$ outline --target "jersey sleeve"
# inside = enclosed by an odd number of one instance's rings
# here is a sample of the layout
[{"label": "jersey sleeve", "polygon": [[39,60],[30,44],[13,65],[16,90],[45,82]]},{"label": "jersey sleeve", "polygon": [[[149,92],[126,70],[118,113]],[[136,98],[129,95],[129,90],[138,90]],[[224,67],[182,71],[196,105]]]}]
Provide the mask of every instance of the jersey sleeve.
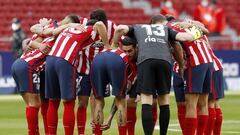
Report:
[{"label": "jersey sleeve", "polygon": [[134,26],[132,25],[127,26],[129,27],[129,32],[124,36],[127,36],[135,40],[136,41],[137,41],[134,33]]},{"label": "jersey sleeve", "polygon": [[127,34],[126,35],[126,36],[133,37],[134,35],[134,27],[130,25],[129,27],[128,25],[129,29],[129,30]]},{"label": "jersey sleeve", "polygon": [[175,41],[176,39],[176,35],[179,33],[171,28],[167,27],[169,35],[168,38],[169,41]]}]

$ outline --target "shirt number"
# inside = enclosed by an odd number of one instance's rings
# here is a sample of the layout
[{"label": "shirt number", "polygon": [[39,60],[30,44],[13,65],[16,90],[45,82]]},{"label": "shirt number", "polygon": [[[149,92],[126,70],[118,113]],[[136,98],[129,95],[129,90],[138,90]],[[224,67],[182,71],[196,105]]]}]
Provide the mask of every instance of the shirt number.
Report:
[{"label": "shirt number", "polygon": [[145,28],[148,36],[154,35],[159,36],[165,36],[165,33],[163,25],[142,25],[143,28]]}]

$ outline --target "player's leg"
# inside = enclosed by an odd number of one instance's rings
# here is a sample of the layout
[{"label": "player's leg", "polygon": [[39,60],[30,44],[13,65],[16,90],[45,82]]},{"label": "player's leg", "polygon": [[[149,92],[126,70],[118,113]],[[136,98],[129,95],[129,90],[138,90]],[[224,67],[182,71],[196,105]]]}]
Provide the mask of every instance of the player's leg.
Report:
[{"label": "player's leg", "polygon": [[157,121],[158,116],[157,118],[158,115],[157,110],[158,103],[157,102],[157,96],[153,96],[153,101],[152,108],[153,122],[153,128],[152,126],[153,130],[154,133],[154,131],[155,125]]},{"label": "player's leg", "polygon": [[169,105],[170,99],[169,95],[171,86],[171,65],[167,61],[161,60],[157,60],[156,63],[155,68],[157,68],[156,77],[155,82],[157,85],[158,101],[160,110],[159,112],[159,116],[160,134],[162,135],[166,135],[167,133],[169,123],[170,119],[170,110]]},{"label": "player's leg", "polygon": [[213,134],[214,135],[221,135],[221,130],[222,126],[223,116],[222,110],[219,105],[219,100],[216,100],[215,103],[216,119],[214,127]]},{"label": "player's leg", "polygon": [[177,105],[178,114],[178,118],[182,132],[183,134],[183,128],[186,111],[185,102],[184,86],[184,82],[180,75],[174,72],[173,77],[173,86],[175,97],[175,98]]},{"label": "player's leg", "polygon": [[197,135],[203,135],[206,127],[207,125],[209,115],[208,114],[208,93],[204,93],[206,94],[200,94],[199,97],[198,103],[197,105],[198,109],[197,116],[198,114],[197,118],[198,116],[198,122]]},{"label": "player's leg", "polygon": [[46,60],[45,71],[45,90],[46,98],[50,99],[49,100],[49,104],[47,112],[47,117],[48,133],[54,135],[58,134],[57,133],[58,119],[58,110],[60,102],[60,91],[59,80],[57,74],[55,70],[55,61],[56,61],[55,57],[49,56],[48,56]]},{"label": "player's leg", "polygon": [[40,81],[38,73],[33,70],[24,60],[18,59],[13,63],[12,68],[13,77],[16,82],[19,92],[21,95],[26,104],[26,117],[28,125],[28,134],[31,135],[39,134],[38,127],[38,115],[40,104],[39,87],[40,89]]},{"label": "player's leg", "polygon": [[213,132],[214,134],[215,135],[219,135],[221,134],[221,130],[223,118],[222,110],[219,104],[219,100],[223,98],[224,98],[224,85],[223,74],[223,70],[219,70],[219,71],[213,73],[216,73],[215,83],[216,93],[216,97],[217,97],[215,101],[216,115],[216,120]]},{"label": "player's leg", "polygon": [[126,114],[126,105],[125,98],[123,97],[116,97],[116,101],[117,111],[118,109],[117,114],[117,121],[118,125],[119,135],[125,135],[127,134],[126,130],[127,132],[127,121],[126,117],[127,119]]},{"label": "player's leg", "polygon": [[125,100],[126,90],[127,83],[126,85],[127,79],[127,67],[124,62],[122,58],[118,55],[114,53],[110,52],[111,53],[108,53],[106,58],[108,59],[107,64],[107,69],[110,81],[110,82],[112,85],[112,96],[113,94],[116,98],[116,105],[118,110],[118,114],[117,116],[119,135],[126,135],[127,131],[126,114],[126,104]]},{"label": "player's leg", "polygon": [[197,128],[197,104],[199,96],[199,94],[186,94],[185,97],[186,111],[186,115],[184,123],[184,135],[194,135]]},{"label": "player's leg", "polygon": [[89,97],[91,92],[91,88],[90,79],[88,75],[85,75],[81,78],[80,83],[80,88],[77,93],[78,97],[79,105],[78,103],[77,116],[77,120],[78,134],[80,135],[84,135],[86,122],[87,118],[87,109]]},{"label": "player's leg", "polygon": [[47,113],[49,102],[50,101],[46,98],[45,97],[45,71],[41,71],[40,74],[40,92],[41,104],[40,109],[41,107],[41,113],[43,120],[45,134],[48,134],[47,119]]},{"label": "player's leg", "polygon": [[[203,84],[205,75],[201,69],[201,65],[200,65],[196,67],[188,67],[185,71],[184,75],[184,79],[186,82],[185,95],[186,111],[186,115],[184,123],[184,127],[183,132],[184,130],[184,135],[194,135],[196,131],[197,127],[197,106],[199,95],[198,93],[201,93],[202,91]],[[203,74],[198,74],[201,72]]]},{"label": "player's leg", "polygon": [[[75,68],[67,61],[60,58],[58,58],[55,65],[61,65],[61,68],[57,68],[56,71],[59,78],[59,81],[61,93],[61,98],[63,101],[64,108],[63,113],[63,123],[65,135],[72,135],[74,134],[75,118],[74,108],[75,106],[76,88],[76,76],[77,78],[76,68]],[[55,67],[56,68],[58,66],[55,66]]]},{"label": "player's leg", "polygon": [[135,126],[137,118],[136,114],[137,104],[137,95],[138,97],[137,92],[137,79],[133,85],[132,84],[131,90],[127,93],[129,97],[127,100],[127,129],[128,135],[134,135],[135,133]]},{"label": "player's leg", "polygon": [[154,95],[156,90],[155,81],[155,70],[152,70],[153,66],[154,68],[154,64],[153,60],[146,60],[138,66],[137,77],[138,75],[138,90],[137,88],[138,93],[141,93],[142,114],[142,124],[144,131],[145,135],[152,135],[153,129],[152,131],[153,123],[152,107],[153,101],[153,93]]},{"label": "player's leg", "polygon": [[94,97],[95,95],[94,103],[93,122],[95,129],[93,129],[93,134],[97,135],[101,135],[102,133],[101,126],[103,123],[103,115],[104,99],[106,88],[106,87],[109,82],[109,81],[106,69],[105,60],[105,53],[99,53],[101,54],[97,54],[95,58],[93,60],[91,70],[90,79],[93,91]]},{"label": "player's leg", "polygon": [[212,86],[212,63],[210,64],[204,64],[202,68],[206,70],[200,73],[205,73],[205,76],[203,86],[203,90],[199,97],[198,106],[198,123],[197,134],[199,135],[203,135],[207,125],[208,121],[208,116],[209,118],[208,111],[208,97],[210,90],[211,92]]},{"label": "player's leg", "polygon": [[204,134],[207,135],[211,135],[214,129],[214,127],[216,119],[215,103],[215,101],[217,98],[217,94],[215,86],[216,85],[215,80],[216,82],[216,76],[215,72],[213,72],[212,77],[212,91],[209,93],[208,108],[209,115],[207,127],[205,129]]},{"label": "player's leg", "polygon": [[210,96],[211,98],[211,93],[209,98],[210,98],[208,101],[208,110],[209,116],[207,125],[204,132],[204,135],[211,135],[213,131],[216,118],[215,103],[215,99],[211,99]]}]

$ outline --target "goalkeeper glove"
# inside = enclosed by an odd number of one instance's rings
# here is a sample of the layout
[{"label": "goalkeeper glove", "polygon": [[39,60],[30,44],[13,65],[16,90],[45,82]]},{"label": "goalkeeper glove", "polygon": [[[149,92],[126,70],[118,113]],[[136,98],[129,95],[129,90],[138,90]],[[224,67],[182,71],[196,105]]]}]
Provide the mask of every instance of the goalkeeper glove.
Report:
[{"label": "goalkeeper glove", "polygon": [[186,29],[185,29],[187,33],[192,34],[194,38],[194,40],[198,39],[202,37],[202,31],[201,31],[195,26],[190,27],[192,28]]}]

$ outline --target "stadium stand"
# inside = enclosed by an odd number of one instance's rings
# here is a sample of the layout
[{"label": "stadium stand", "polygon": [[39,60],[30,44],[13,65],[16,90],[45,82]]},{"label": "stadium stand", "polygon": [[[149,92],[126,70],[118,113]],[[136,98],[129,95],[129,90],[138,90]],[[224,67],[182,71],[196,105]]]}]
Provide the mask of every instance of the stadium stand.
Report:
[{"label": "stadium stand", "polygon": [[[125,8],[120,0],[113,0],[115,1],[107,0],[92,0],[88,1],[82,0],[33,0],[29,1],[21,0],[0,0],[0,15],[1,19],[0,32],[0,38],[6,37],[10,37],[12,32],[10,26],[12,18],[16,17],[22,20],[22,26],[24,31],[30,36],[30,32],[29,30],[30,26],[37,22],[40,18],[44,17],[51,18],[58,20],[64,17],[65,15],[73,13],[85,17],[87,17],[90,11],[93,9],[101,7],[101,8],[105,9],[108,15],[109,19],[113,20],[117,23],[122,24],[147,23],[150,17],[144,13],[144,10],[140,8]],[[228,24],[237,31],[237,34],[240,35],[240,29],[239,20],[240,16],[238,13],[240,10],[236,7],[240,6],[240,1],[234,0],[219,0],[219,6],[223,7],[226,14]],[[174,8],[180,13],[184,11],[193,16],[194,9],[196,5],[200,3],[200,0],[172,0]],[[214,46],[218,49],[234,49],[240,47],[233,47],[232,43],[230,39],[225,38],[223,39],[228,39],[221,43],[228,43],[227,47],[220,45]],[[160,2],[164,0],[148,0],[154,9],[160,7]],[[0,42],[0,50],[7,50],[11,47],[5,47],[6,42]],[[135,2],[138,0],[134,0]]]}]

